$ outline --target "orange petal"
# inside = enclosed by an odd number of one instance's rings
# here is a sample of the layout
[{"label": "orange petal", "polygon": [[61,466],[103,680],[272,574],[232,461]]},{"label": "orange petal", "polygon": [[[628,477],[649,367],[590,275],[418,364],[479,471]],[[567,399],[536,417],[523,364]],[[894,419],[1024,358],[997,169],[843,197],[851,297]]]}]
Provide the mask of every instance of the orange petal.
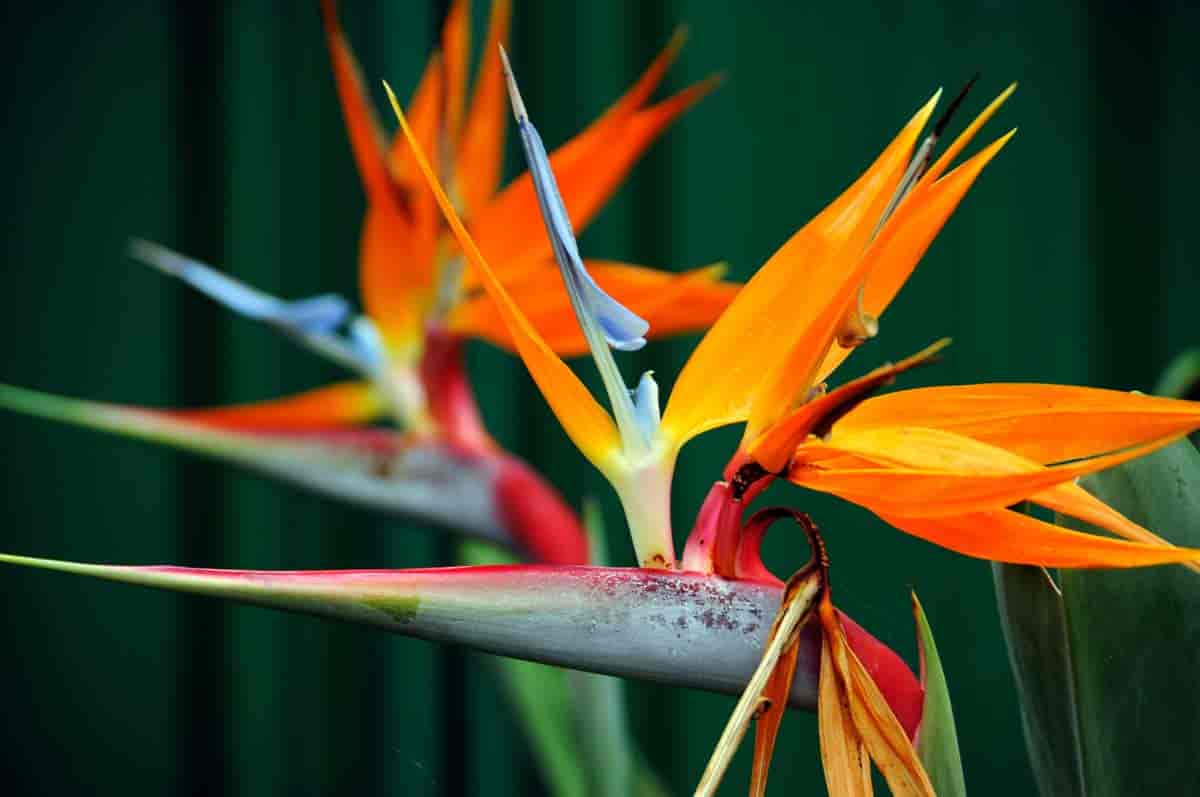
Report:
[{"label": "orange petal", "polygon": [[[597,131],[561,147],[549,157],[568,214],[577,232],[581,232],[618,187],[634,163],[654,140],[681,114],[715,87],[717,80],[709,79],[693,85],[670,98],[647,108],[607,120]],[[507,281],[513,268],[527,268],[530,260],[538,262],[551,257],[551,247],[542,224],[531,176],[526,171],[473,217],[471,230],[489,259],[500,267],[498,271]]]},{"label": "orange petal", "polygon": [[444,22],[442,32],[442,48],[445,72],[445,132],[451,142],[457,142],[459,135],[465,104],[470,56],[471,21],[469,0],[453,0]]},{"label": "orange petal", "polygon": [[484,258],[462,222],[427,161],[390,88],[385,84],[389,98],[404,133],[413,149],[415,161],[426,179],[450,227],[469,262],[481,275],[485,287],[500,311],[523,361],[566,432],[583,454],[603,472],[608,472],[612,455],[619,450],[619,436],[613,419],[595,400],[580,380],[548,346],[515,304]]},{"label": "orange petal", "polygon": [[[1150,544],[1170,545],[1166,540],[1130,520],[1120,513],[1076,484],[1065,484],[1030,497],[1030,501],[1061,514],[1068,515],[1113,533],[1128,540]],[[1200,565],[1192,568],[1200,572]]]},{"label": "orange petal", "polygon": [[832,670],[836,673],[853,727],[871,759],[879,769],[895,797],[935,797],[933,789],[912,743],[874,681],[847,642],[839,620],[827,594],[819,610],[824,636],[828,641]]},{"label": "orange petal", "polygon": [[1003,448],[1022,457],[1044,464],[1081,458],[1200,429],[1200,403],[1101,389],[1055,385],[998,383],[958,386],[944,386],[900,391],[868,399],[840,422],[839,432],[900,424],[946,430]]},{"label": "orange petal", "polygon": [[367,211],[360,240],[359,261],[359,281],[364,307],[387,342],[392,354],[401,357],[416,350],[422,335],[422,317],[431,292],[435,243],[427,233],[422,234],[407,218],[393,210],[371,205]]},{"label": "orange petal", "polygon": [[987,106],[947,148],[939,158],[927,171],[913,191],[922,190],[939,179],[953,161],[1015,91],[1018,85],[1014,82],[1010,85]]},{"label": "orange petal", "polygon": [[[796,461],[814,463],[829,471],[885,467],[905,469],[917,468],[929,471],[955,470],[994,475],[1033,473],[1042,469],[1039,464],[1004,449],[944,430],[920,428],[888,427],[846,430],[840,427],[829,441],[808,442],[796,451]],[[1061,485],[1030,495],[1028,500],[1083,520],[1127,539],[1153,544],[1168,544],[1156,535],[1129,520],[1073,483]]]},{"label": "orange petal", "polygon": [[877,513],[885,521],[903,531],[963,555],[1003,562],[1066,568],[1124,568],[1200,561],[1200,550],[1138,543],[1068,530],[1011,510],[997,510],[942,518],[914,518]]},{"label": "orange petal", "polygon": [[933,470],[910,468],[876,468],[845,470],[831,470],[825,467],[802,465],[792,468],[788,477],[793,483],[812,489],[833,494],[885,514],[912,517],[938,517],[1001,509],[1026,500],[1039,493],[1083,475],[1105,469],[1146,454],[1177,438],[1166,438],[1108,455],[1050,468],[1037,467],[1019,472],[982,472],[973,469],[957,470]]},{"label": "orange petal", "polygon": [[664,78],[667,71],[677,58],[687,39],[687,26],[678,26],[664,47],[634,84],[581,134],[576,140],[601,136],[606,124],[635,112],[645,104]]},{"label": "orange petal", "polygon": [[[740,285],[719,281],[721,269],[709,267],[679,274],[626,264],[601,261],[586,261],[587,269],[599,286],[617,301],[650,323],[649,337],[660,337],[706,328],[733,299]],[[563,356],[576,356],[587,353],[588,348],[556,266],[549,265],[507,286],[510,295],[550,347]],[[456,306],[449,318],[451,329],[485,339],[501,347],[512,350],[512,339],[500,311],[487,295],[479,295]]]},{"label": "orange petal", "polygon": [[[895,213],[865,257],[870,260],[862,297],[864,312],[879,317],[899,291],[982,170],[1016,132],[1012,131],[994,142],[945,177],[924,190],[909,197]],[[813,381],[823,381],[854,349],[835,346],[827,354]]]},{"label": "orange petal", "polygon": [[[409,110],[410,124],[422,146],[438,159],[438,172],[444,172],[446,164],[441,163],[441,158],[445,153],[441,138],[447,79],[444,55],[439,50],[431,56],[410,101]],[[393,136],[389,158],[393,179],[403,186],[409,198],[429,194],[407,144],[399,130]]]},{"label": "orange petal", "polygon": [[894,380],[896,376],[930,361],[949,344],[949,339],[942,339],[916,354],[897,363],[885,365],[863,376],[803,405],[769,429],[745,449],[748,456],[771,473],[777,473],[787,465],[797,448],[811,432],[822,436],[835,421],[876,390]]},{"label": "orange petal", "polygon": [[828,794],[843,797],[871,797],[873,791],[870,760],[865,747],[852,723],[849,706],[834,668],[832,651],[827,639],[822,642],[818,702],[819,744]]},{"label": "orange petal", "polygon": [[359,66],[339,25],[335,0],[321,0],[321,11],[332,62],[335,83],[352,151],[366,193],[371,204],[390,205],[396,210],[399,206],[399,197],[391,176],[387,156],[386,140],[364,87]]},{"label": "orange petal", "polygon": [[208,409],[164,411],[160,413],[177,419],[195,422],[231,430],[284,432],[315,431],[337,426],[366,424],[383,414],[385,407],[379,396],[367,383],[345,382],[283,398],[254,403]]},{"label": "orange petal", "polygon": [[[858,260],[837,256],[863,245],[907,165],[915,141],[933,109],[933,99],[918,112],[867,171],[846,192],[796,234],[758,271],[697,347],[677,380],[664,414],[662,428],[679,445],[702,431],[747,419],[759,398],[768,392],[773,400],[778,389],[779,369],[793,353],[805,332],[820,325],[811,321],[831,314],[830,303],[852,297],[856,287],[848,282],[848,272]],[[778,411],[781,415],[795,398],[794,393]]]},{"label": "orange petal", "polygon": [[454,165],[454,179],[461,202],[468,216],[484,206],[497,189],[502,168],[506,127],[506,104],[504,82],[498,47],[507,43],[511,16],[511,0],[494,0],[487,34],[472,100],[468,109]]},{"label": "orange petal", "polygon": [[[410,123],[425,151],[433,154],[439,175],[450,175],[457,166],[454,162],[444,162],[443,158],[451,158],[462,121],[470,53],[470,0],[453,0],[443,22],[440,50],[431,57],[410,103],[408,116]],[[393,137],[389,156],[395,177],[414,195],[428,195],[427,190],[411,156],[411,152],[401,133],[397,130]],[[431,218],[438,218],[435,210]],[[427,208],[434,208],[431,201]]]}]

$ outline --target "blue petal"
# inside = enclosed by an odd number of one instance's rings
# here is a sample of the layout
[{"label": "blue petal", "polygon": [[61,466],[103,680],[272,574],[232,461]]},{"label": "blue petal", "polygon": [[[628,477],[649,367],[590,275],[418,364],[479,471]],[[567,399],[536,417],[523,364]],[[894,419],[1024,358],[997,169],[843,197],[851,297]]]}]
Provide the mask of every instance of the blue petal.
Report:
[{"label": "blue petal", "polygon": [[314,297],[288,302],[277,317],[280,322],[303,330],[311,334],[326,335],[331,334],[347,320],[351,313],[350,305],[344,297],[336,294],[324,294]]},{"label": "blue petal", "polygon": [[584,324],[591,320],[598,324],[609,346],[622,351],[634,351],[645,345],[645,335],[649,329],[649,323],[619,303],[599,287],[588,273],[579,254],[574,233],[540,136],[530,121],[522,114],[518,119],[518,127],[538,200],[556,258],[564,272],[564,280],[577,308],[581,307],[592,318],[579,320]]},{"label": "blue petal", "polygon": [[358,316],[350,325],[349,330],[350,344],[354,352],[367,366],[368,370],[374,371],[386,364],[387,358],[386,350],[382,337],[374,323],[367,316]]},{"label": "blue petal", "polygon": [[648,442],[657,438],[661,420],[659,398],[659,389],[651,371],[643,373],[637,387],[633,392],[634,406],[634,416],[640,429]]},{"label": "blue petal", "polygon": [[136,239],[130,246],[133,256],[169,275],[178,278],[212,299],[241,315],[256,320],[274,323],[304,334],[315,335],[329,335],[348,318],[350,311],[349,303],[342,297],[330,294],[289,302],[260,291],[201,262],[181,255],[165,247]]}]

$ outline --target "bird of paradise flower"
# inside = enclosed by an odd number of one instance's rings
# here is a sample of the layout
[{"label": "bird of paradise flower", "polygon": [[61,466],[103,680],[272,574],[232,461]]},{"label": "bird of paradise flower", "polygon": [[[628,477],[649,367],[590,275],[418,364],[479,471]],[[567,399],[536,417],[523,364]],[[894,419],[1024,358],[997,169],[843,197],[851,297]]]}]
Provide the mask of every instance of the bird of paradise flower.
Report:
[{"label": "bird of paradise flower", "polygon": [[[357,375],[357,379],[274,400],[214,409],[164,411],[77,401],[0,385],[0,406],[171,444],[225,458],[318,491],[406,517],[415,516],[508,545],[540,562],[585,563],[589,548],[576,514],[539,474],[493,442],[482,422],[463,360],[463,343],[474,337],[511,350],[511,340],[476,275],[456,252],[403,137],[387,146],[332,0],[322,0],[321,9],[337,89],[355,162],[368,200],[359,253],[360,285],[365,314],[356,316],[347,300],[331,294],[292,302],[279,299],[159,245],[136,240],[132,254],[244,316],[256,319]],[[455,0],[446,15],[439,51],[431,58],[410,102],[410,115],[425,149],[438,153],[438,166],[460,209],[509,287],[533,311],[533,322],[557,352],[567,357],[587,350],[565,294],[545,277],[555,267],[541,226],[533,184],[528,173],[500,188],[506,100],[497,47],[509,37],[511,3],[499,0],[492,5],[483,59],[469,103],[470,2]],[[553,155],[572,214],[584,225],[596,215],[643,152],[669,125],[717,84],[712,77],[655,104],[649,101],[686,38],[679,32],[621,99]],[[655,337],[707,328],[741,286],[722,281],[719,265],[680,274],[612,261],[589,261],[600,286],[653,321]],[[384,417],[397,423],[402,434],[370,425]]]},{"label": "bird of paradise flower", "polygon": [[[642,568],[515,567],[421,571],[277,574],[95,566],[6,556],[6,561],[342,617],[429,638],[472,642],[488,650],[607,672],[727,689],[743,684],[760,647],[744,650],[746,641],[765,642],[764,611],[782,607],[790,625],[774,628],[796,673],[822,672],[818,702],[815,677],[780,679],[789,700],[829,710],[821,728],[851,753],[826,758],[858,762],[860,783],[866,769],[864,747],[899,793],[928,793],[909,752],[920,722],[919,688],[903,665],[869,664],[851,623],[831,608],[824,557],[793,580],[788,594],[758,558],[758,546],[774,516],[741,519],[745,508],[770,480],[782,477],[810,487],[814,484],[867,506],[911,533],[969,555],[1052,566],[1110,567],[1200,561],[1200,551],[1173,548],[1101,504],[1085,500],[1069,488],[1073,477],[1138,455],[1200,426],[1200,408],[1190,403],[1079,388],[1027,386],[944,388],[943,413],[916,403],[920,425],[908,425],[903,392],[868,400],[870,394],[908,368],[929,360],[931,350],[827,393],[822,381],[852,348],[877,332],[877,320],[980,172],[1012,135],[1004,136],[952,171],[948,167],[1010,92],[999,96],[935,162],[930,156],[941,126],[913,153],[937,98],[924,105],[861,178],[779,250],[721,315],[684,368],[661,415],[655,381],[646,374],[630,393],[609,350],[634,347],[647,332],[646,322],[603,291],[584,268],[551,165],[510,76],[510,90],[538,201],[571,304],[602,377],[614,413],[605,411],[527,318],[477,244],[389,88],[389,96],[415,159],[466,258],[495,304],[516,349],[571,439],[611,482],[621,499]],[[668,500],[674,459],[683,443],[710,428],[745,422],[743,441],[698,513],[681,562],[675,557]],[[1005,507],[1024,499],[1063,507],[1129,539],[1111,539],[1072,532],[1035,520],[1013,520]],[[815,604],[824,633],[801,633],[801,621]],[[896,482],[936,498],[936,505],[887,490]],[[837,715],[830,698],[850,711]]]}]

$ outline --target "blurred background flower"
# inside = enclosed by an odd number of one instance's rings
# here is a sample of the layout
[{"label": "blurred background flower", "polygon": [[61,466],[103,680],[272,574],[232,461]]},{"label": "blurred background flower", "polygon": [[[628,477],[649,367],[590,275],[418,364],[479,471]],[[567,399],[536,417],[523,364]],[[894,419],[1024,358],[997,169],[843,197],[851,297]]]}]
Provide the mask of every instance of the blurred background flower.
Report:
[{"label": "blurred background flower", "polygon": [[[731,278],[744,279],[881,148],[918,99],[982,70],[981,96],[1021,82],[1005,114],[1022,132],[962,205],[884,320],[882,334],[856,354],[847,378],[948,334],[956,340],[942,363],[906,378],[906,386],[1020,379],[1148,390],[1172,353],[1197,342],[1193,307],[1200,283],[1194,263],[1197,106],[1189,97],[1200,71],[1193,53],[1200,12],[1175,2],[1056,7],[1028,2],[904,6],[850,2],[801,10],[786,2],[551,3],[516,2],[511,51],[526,100],[551,148],[593,118],[639,74],[681,21],[692,34],[664,89],[671,92],[722,68],[729,80],[666,134],[580,240],[588,255],[681,268],[727,259]],[[9,276],[4,381],[64,394],[163,406],[224,404],[295,392],[338,376],[309,356],[126,258],[129,236],[165,241],[277,295],[354,294],[362,196],[339,112],[316,4],[148,2],[103,8],[79,3],[6,10],[10,121],[2,132],[9,173],[3,245]],[[306,618],[70,579],[6,570],[0,584],[6,694],[0,777],[8,793],[280,793],[528,794],[541,787],[491,674],[472,654]],[[84,560],[259,568],[418,566],[448,561],[448,543],[294,489],[166,450],[4,414],[4,550]],[[894,609],[915,585],[939,636],[972,795],[1033,791],[988,567],[893,532],[864,510],[792,490],[787,497],[818,520],[838,562],[838,604],[915,662],[909,619]],[[515,359],[480,344],[469,355],[489,428],[502,444],[532,461],[574,504],[587,494],[603,499],[616,564],[634,561],[610,489],[576,453]],[[631,711],[643,748],[677,793],[691,788],[727,715],[731,698],[631,685]],[[340,14],[372,88],[386,77],[403,97],[411,92],[436,38],[445,2],[346,2]],[[738,435],[736,428],[704,437],[683,452],[674,483],[677,515],[690,518]],[[813,716],[799,714],[782,728],[771,787],[812,789],[821,779]],[[676,374],[694,343],[651,343],[628,370]],[[802,539],[779,534],[766,542],[766,559],[788,570],[805,556]],[[743,750],[728,781],[742,785],[750,756]],[[474,3],[475,42],[482,40],[487,8]],[[510,134],[507,178],[523,168]]]}]

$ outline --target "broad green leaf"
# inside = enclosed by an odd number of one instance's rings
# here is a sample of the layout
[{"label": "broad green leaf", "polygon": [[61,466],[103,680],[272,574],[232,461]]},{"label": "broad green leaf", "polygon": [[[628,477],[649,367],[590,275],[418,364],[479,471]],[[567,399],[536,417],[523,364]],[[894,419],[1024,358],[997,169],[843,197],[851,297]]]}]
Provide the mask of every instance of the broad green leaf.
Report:
[{"label": "broad green leaf", "polygon": [[994,563],[992,567],[999,612],[1016,684],[1026,745],[1035,778],[1043,797],[1084,797],[1087,793],[1084,786],[1074,689],[1073,668],[1068,640],[1065,612],[1058,589],[1044,569],[1030,566]]},{"label": "broad green leaf", "polygon": [[913,601],[921,658],[921,677],[925,691],[921,720],[917,738],[917,752],[938,797],[965,797],[966,791],[955,723],[948,688],[938,652],[926,615],[914,592]]},{"label": "broad green leaf", "polygon": [[[1200,576],[1177,566],[1122,572],[1063,572],[1062,583],[1070,643],[1073,655],[1083,757],[1089,795],[1200,794],[1200,601]],[[1084,487],[1129,517],[1178,545],[1200,545],[1200,453],[1185,439],[1151,455],[1083,480]]]},{"label": "broad green leaf", "polygon": [[[996,565],[996,588],[1018,689],[1031,759],[1042,795],[1101,797],[1137,794],[1200,794],[1200,760],[1195,753],[1200,721],[1200,576],[1180,567],[1161,567],[1124,571],[1062,571],[1060,592],[1039,569]],[[1160,451],[1082,480],[1083,487],[1133,520],[1178,545],[1200,545],[1200,455],[1189,441],[1183,440]],[[1060,524],[1099,533],[1072,519],[1058,517]]]}]

